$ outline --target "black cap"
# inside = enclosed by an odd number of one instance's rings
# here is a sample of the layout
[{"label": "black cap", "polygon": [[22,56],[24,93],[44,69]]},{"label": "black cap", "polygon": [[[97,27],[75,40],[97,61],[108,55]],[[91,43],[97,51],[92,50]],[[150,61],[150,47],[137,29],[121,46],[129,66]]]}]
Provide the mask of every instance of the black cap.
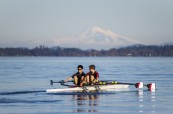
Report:
[{"label": "black cap", "polygon": [[78,68],[84,69],[83,68],[83,66],[82,65],[78,65],[77,69]]}]

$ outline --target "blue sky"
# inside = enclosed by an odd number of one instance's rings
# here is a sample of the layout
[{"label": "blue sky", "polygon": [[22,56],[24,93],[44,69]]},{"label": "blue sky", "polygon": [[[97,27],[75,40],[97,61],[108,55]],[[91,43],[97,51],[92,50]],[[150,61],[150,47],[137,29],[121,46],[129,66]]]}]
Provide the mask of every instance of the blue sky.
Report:
[{"label": "blue sky", "polygon": [[38,45],[40,41],[48,41],[49,39],[60,38],[71,36],[75,35],[93,26],[97,26],[101,28],[108,29],[114,32],[131,38],[135,40],[149,44],[161,44],[167,42],[173,42],[173,6],[173,0],[0,0],[0,47],[14,46],[18,47],[23,46],[34,47],[35,45],[33,41],[37,42]]}]

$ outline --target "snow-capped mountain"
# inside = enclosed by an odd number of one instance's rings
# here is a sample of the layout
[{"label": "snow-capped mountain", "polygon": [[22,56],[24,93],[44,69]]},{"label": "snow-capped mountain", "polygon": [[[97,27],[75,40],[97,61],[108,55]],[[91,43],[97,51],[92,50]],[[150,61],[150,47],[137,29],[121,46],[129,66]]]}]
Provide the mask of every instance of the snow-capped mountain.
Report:
[{"label": "snow-capped mountain", "polygon": [[57,44],[55,45],[58,45],[66,47],[74,47],[84,49],[108,49],[116,47],[120,47],[132,45],[137,44],[141,44],[137,41],[133,40],[129,38],[115,33],[110,30],[106,29],[102,29],[98,27],[95,26],[75,36],[71,37],[69,37],[61,39],[54,39]]}]

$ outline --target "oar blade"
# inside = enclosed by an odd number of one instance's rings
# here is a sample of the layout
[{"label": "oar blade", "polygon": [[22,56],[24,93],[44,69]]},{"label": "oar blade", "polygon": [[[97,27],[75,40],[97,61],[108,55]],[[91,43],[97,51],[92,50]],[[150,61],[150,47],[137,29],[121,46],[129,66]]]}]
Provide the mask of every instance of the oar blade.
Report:
[{"label": "oar blade", "polygon": [[154,83],[149,83],[151,84],[147,84],[147,88],[152,91],[156,89],[156,84]]},{"label": "oar blade", "polygon": [[144,83],[143,82],[139,82],[135,84],[135,87],[138,88],[143,88],[144,87]]}]

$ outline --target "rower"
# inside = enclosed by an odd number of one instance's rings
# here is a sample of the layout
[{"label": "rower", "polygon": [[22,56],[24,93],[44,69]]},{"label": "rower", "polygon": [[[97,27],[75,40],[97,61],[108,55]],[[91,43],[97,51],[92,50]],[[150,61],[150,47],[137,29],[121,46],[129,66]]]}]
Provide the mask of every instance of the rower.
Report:
[{"label": "rower", "polygon": [[95,65],[90,65],[89,67],[89,71],[86,75],[86,83],[88,83],[92,85],[97,82],[98,82],[99,74],[95,69]]},{"label": "rower", "polygon": [[77,86],[81,85],[81,82],[82,84],[85,79],[85,73],[83,71],[83,66],[81,65],[79,65],[77,66],[78,72],[69,77],[65,80],[63,81],[66,82],[70,81],[74,79],[74,84]]}]

